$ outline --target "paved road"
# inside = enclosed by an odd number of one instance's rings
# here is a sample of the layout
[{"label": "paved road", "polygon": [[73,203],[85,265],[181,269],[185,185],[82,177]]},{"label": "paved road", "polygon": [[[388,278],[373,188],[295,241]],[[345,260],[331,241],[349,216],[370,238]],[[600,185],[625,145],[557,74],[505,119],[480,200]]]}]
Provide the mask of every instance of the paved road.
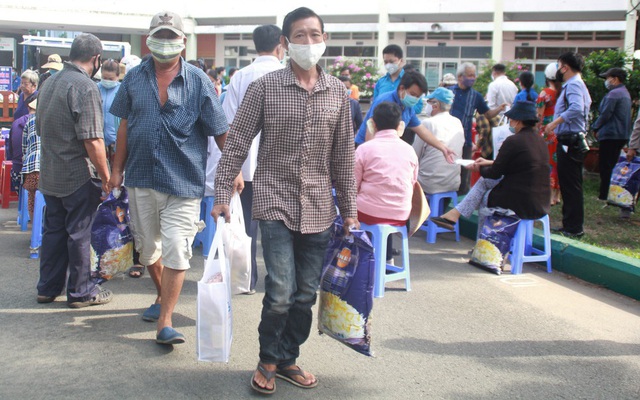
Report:
[{"label": "paved road", "polygon": [[[392,283],[384,298],[375,300],[373,328],[375,358],[367,358],[325,336],[313,333],[302,349],[301,365],[317,374],[321,384],[308,392],[278,380],[276,397],[288,399],[517,399],[640,399],[640,309],[638,302],[558,273],[549,274],[532,266],[525,266],[524,275],[497,277],[465,263],[472,242],[465,239],[456,244],[451,237],[440,237],[436,245],[425,244],[422,231],[411,239],[412,292],[400,291],[401,283]],[[262,285],[255,296],[234,296],[234,342],[230,364],[200,363],[195,357],[195,309],[196,285],[204,260],[197,249],[175,316],[175,324],[187,337],[187,343],[170,348],[154,344],[154,325],[140,320],[140,313],[153,301],[154,289],[148,274],[141,279],[117,279],[106,284],[116,294],[111,304],[76,310],[67,308],[63,297],[48,306],[35,303],[38,262],[28,258],[29,235],[15,226],[15,203],[9,210],[0,210],[0,328],[0,399],[78,399],[82,398],[145,399],[238,399],[255,397],[248,385],[258,357],[257,328],[260,314]]]}]

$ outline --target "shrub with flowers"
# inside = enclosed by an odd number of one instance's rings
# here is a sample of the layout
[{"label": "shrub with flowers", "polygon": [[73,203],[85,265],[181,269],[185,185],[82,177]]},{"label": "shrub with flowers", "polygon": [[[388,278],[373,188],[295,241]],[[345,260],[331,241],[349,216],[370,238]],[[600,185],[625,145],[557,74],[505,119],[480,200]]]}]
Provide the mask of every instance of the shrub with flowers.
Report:
[{"label": "shrub with flowers", "polygon": [[352,83],[359,87],[361,99],[368,99],[372,97],[375,84],[379,78],[378,69],[372,60],[360,59],[354,60],[341,57],[337,57],[332,64],[328,68],[329,74],[336,76],[340,76],[340,71],[343,67],[347,67],[349,69]]}]

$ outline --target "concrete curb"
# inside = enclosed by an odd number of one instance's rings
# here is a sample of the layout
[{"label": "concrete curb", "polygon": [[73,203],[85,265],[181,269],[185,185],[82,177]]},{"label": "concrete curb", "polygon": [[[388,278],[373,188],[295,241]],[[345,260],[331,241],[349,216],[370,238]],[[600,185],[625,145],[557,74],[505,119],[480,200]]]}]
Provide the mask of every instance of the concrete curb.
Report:
[{"label": "concrete curb", "polygon": [[[571,239],[552,234],[551,244],[552,248],[552,269],[572,275],[586,281],[606,288],[640,301],[640,260]],[[474,214],[469,218],[462,217],[460,221],[460,234],[475,241],[477,231],[478,215]],[[543,238],[540,232],[537,228],[534,232],[534,246],[542,248]]]}]

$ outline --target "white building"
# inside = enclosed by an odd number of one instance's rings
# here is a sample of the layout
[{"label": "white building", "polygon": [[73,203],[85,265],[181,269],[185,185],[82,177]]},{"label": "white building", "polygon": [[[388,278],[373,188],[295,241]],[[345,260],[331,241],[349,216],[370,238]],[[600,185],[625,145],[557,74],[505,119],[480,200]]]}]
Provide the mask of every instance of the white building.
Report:
[{"label": "white building", "polygon": [[[404,2],[385,0],[353,0],[349,2],[328,1],[321,4],[306,4],[324,19],[329,38],[322,65],[330,64],[336,56],[380,60],[382,48],[391,43],[399,44],[405,50],[405,59],[426,74],[430,87],[435,86],[444,73],[453,72],[461,62],[470,61],[480,66],[489,59],[504,61],[520,60],[539,74],[549,62],[555,61],[559,53],[575,49],[585,55],[596,49],[618,48],[633,52],[635,43],[638,0],[559,0],[549,3],[526,0],[429,0]],[[146,55],[145,37],[152,14],[167,8],[183,16],[188,37],[187,59],[203,58],[212,66],[241,67],[249,64],[255,56],[251,33],[256,26],[263,24],[281,25],[286,13],[301,5],[299,1],[283,0],[271,2],[252,0],[216,3],[200,0],[189,0],[182,3],[159,0],[152,3],[117,0],[85,3],[63,0],[55,1],[33,0],[25,3],[0,4],[0,37],[15,37],[18,44],[29,31],[83,31],[93,33],[105,40],[130,42],[132,53]],[[22,66],[20,45],[16,49],[16,65]],[[42,50],[36,63],[46,59],[46,50]]]}]

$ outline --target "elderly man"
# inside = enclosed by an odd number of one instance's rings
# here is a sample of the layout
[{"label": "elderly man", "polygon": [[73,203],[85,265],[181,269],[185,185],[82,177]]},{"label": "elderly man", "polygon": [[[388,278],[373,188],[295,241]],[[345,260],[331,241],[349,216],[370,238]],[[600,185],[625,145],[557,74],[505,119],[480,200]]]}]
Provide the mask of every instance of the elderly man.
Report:
[{"label": "elderly man", "polygon": [[[103,137],[103,115],[101,98],[97,86],[91,79],[100,67],[102,44],[96,36],[89,34],[81,34],[74,39],[69,53],[70,63],[65,63],[63,70],[51,77],[40,93],[36,116],[36,129],[41,137],[41,148],[39,188],[46,201],[46,208],[40,258],[40,277],[37,286],[39,303],[51,303],[59,296],[66,282],[68,307],[77,308],[108,303],[112,298],[112,293],[97,286],[90,276],[90,256],[91,220],[100,202],[101,190],[108,192],[109,173]],[[92,165],[97,172],[101,181],[93,179]]]},{"label": "elderly man", "polygon": [[216,219],[223,213],[228,220],[232,182],[245,160],[256,135],[261,131],[261,140],[253,183],[254,195],[253,218],[259,220],[265,265],[267,270],[261,320],[259,327],[260,361],[251,381],[252,389],[262,393],[274,393],[276,376],[300,387],[311,388],[318,384],[316,378],[296,365],[301,345],[307,338],[311,329],[312,313],[332,224],[336,215],[331,186],[335,182],[338,204],[346,229],[359,226],[355,200],[354,149],[349,102],[344,85],[317,65],[326,48],[323,20],[309,8],[301,7],[287,14],[283,22],[280,44],[289,53],[290,61],[286,68],[266,74],[250,85],[236,114],[216,175],[215,205],[212,214]]},{"label": "elderly man", "polygon": [[[253,39],[258,56],[252,64],[236,72],[227,87],[226,98],[223,104],[223,108],[229,124],[232,124],[238,109],[250,84],[257,79],[270,72],[283,68],[281,61],[284,57],[284,50],[280,43],[280,39],[282,32],[280,28],[274,25],[264,25],[256,28],[253,32]],[[257,158],[260,140],[260,133],[253,140],[247,159],[242,166],[242,174],[244,181],[244,188],[240,195],[242,203],[247,235],[252,238],[251,247],[251,277],[249,294],[254,294],[258,277],[256,259],[258,222],[252,219],[253,195],[253,188],[252,183],[257,163]]]},{"label": "elderly man", "polygon": [[[472,154],[472,121],[476,110],[485,116],[489,120],[499,114],[508,104],[504,103],[493,109],[490,109],[487,103],[479,92],[473,89],[476,79],[476,66],[471,63],[462,63],[457,70],[457,76],[458,84],[451,88],[455,96],[450,113],[461,121],[465,132],[465,141],[462,155],[464,159],[470,159]],[[459,193],[464,194],[468,193],[470,175],[468,169],[463,168],[461,174],[461,182]]]},{"label": "elderly man", "polygon": [[602,100],[599,107],[599,117],[591,126],[600,144],[599,149],[600,188],[598,199],[607,201],[612,172],[620,156],[620,152],[627,143],[631,133],[631,97],[625,85],[627,74],[623,68],[611,68],[599,76],[605,79],[604,84],[608,92]]},{"label": "elderly man", "polygon": [[580,54],[572,52],[562,53],[558,60],[558,68],[557,77],[564,82],[563,89],[556,102],[554,120],[545,127],[545,133],[549,135],[555,131],[558,141],[556,153],[558,169],[558,177],[562,198],[562,212],[563,216],[562,227],[553,229],[553,231],[564,236],[575,238],[583,237],[584,210],[583,177],[582,173],[584,154],[577,144],[583,139],[586,131],[589,111],[591,104],[591,98],[587,88],[581,77],[581,72],[584,66],[584,59]]},{"label": "elderly man", "polygon": [[147,266],[157,291],[155,302],[142,314],[143,321],[157,321],[156,343],[161,344],[176,344],[185,342],[184,336],[173,328],[172,315],[180,293],[191,256],[191,248],[200,214],[200,204],[204,189],[208,136],[215,136],[218,146],[222,149],[228,127],[212,83],[202,70],[185,62],[180,55],[186,43],[181,16],[167,10],[152,17],[147,44],[152,56],[126,74],[109,112],[122,119],[117,134],[117,146],[110,183],[111,188],[122,186],[125,171],[129,197],[132,229],[141,264]]},{"label": "elderly man", "polygon": [[[418,181],[426,194],[440,193],[458,190],[460,183],[460,165],[450,164],[443,160],[440,150],[429,145],[419,137],[414,141],[413,146],[419,161],[419,168]],[[439,87],[427,96],[427,102],[432,106],[431,117],[423,120],[422,125],[433,134],[438,141],[458,154],[461,154],[464,142],[464,131],[460,120],[450,115],[449,111],[454,97],[453,92],[443,87]]]},{"label": "elderly man", "polygon": [[20,86],[21,92],[19,96],[18,103],[13,115],[14,121],[29,113],[28,104],[36,98],[38,93],[37,89],[39,80],[38,73],[32,70],[27,70],[21,75]]}]

